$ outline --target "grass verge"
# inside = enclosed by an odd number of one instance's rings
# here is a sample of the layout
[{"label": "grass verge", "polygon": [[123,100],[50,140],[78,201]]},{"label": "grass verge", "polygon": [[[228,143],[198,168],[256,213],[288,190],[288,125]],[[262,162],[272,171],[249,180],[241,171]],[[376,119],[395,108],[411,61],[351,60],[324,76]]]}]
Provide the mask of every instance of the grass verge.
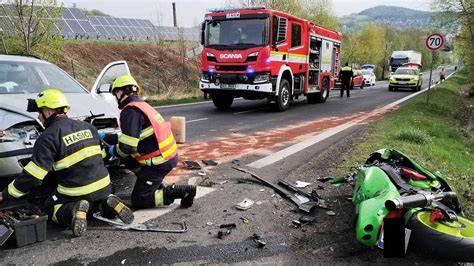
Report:
[{"label": "grass verge", "polygon": [[444,175],[451,179],[450,183],[461,199],[466,214],[469,218],[474,219],[474,146],[473,117],[474,97],[467,92],[473,84],[469,84],[465,71],[456,74],[435,89],[431,91],[430,101],[428,105],[426,92],[404,104],[397,110],[378,121],[368,126],[366,141],[356,145],[351,153],[347,155],[343,163],[338,170],[341,174],[346,174],[349,168],[355,164],[363,164],[371,152],[386,147],[398,149],[411,157],[423,166],[433,172],[439,171]]},{"label": "grass verge", "polygon": [[146,102],[153,106],[162,106],[178,104],[191,103],[198,102],[209,101],[209,99],[204,99],[204,97],[202,96],[191,96],[193,97],[188,97],[177,99],[147,99]]}]

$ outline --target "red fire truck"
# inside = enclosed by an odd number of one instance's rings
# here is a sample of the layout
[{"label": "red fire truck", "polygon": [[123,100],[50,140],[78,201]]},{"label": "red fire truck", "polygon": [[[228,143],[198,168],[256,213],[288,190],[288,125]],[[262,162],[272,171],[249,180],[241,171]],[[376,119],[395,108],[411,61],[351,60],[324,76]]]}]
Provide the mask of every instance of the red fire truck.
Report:
[{"label": "red fire truck", "polygon": [[340,67],[340,48],[342,37],[338,32],[328,29],[305,20],[282,12],[261,7],[248,8],[209,10],[202,25],[201,34],[201,43],[204,47],[202,54],[202,74],[200,82],[200,89],[211,96],[215,106],[220,109],[225,109],[231,106],[235,97],[242,97],[249,100],[256,99],[267,99],[279,111],[288,110],[290,101],[304,95],[309,103],[325,102],[329,95],[329,91],[334,88],[334,81]]}]

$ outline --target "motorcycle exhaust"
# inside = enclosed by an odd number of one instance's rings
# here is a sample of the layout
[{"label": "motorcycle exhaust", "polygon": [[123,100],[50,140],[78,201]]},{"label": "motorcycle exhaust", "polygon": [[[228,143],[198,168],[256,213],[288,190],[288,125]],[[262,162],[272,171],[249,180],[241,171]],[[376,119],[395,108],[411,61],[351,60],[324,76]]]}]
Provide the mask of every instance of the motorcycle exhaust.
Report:
[{"label": "motorcycle exhaust", "polygon": [[442,200],[446,198],[450,198],[452,199],[456,197],[456,194],[453,192],[444,192],[442,193],[433,194],[431,193],[421,193],[413,195],[392,199],[385,202],[385,207],[390,211],[398,210],[406,208],[424,207],[429,205],[434,202]]}]

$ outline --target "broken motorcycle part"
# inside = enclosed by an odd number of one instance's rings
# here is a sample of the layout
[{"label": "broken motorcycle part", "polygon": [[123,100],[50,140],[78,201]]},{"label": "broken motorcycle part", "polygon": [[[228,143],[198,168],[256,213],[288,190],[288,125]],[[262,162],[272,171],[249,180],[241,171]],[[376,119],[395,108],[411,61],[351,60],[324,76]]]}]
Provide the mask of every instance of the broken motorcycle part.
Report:
[{"label": "broken motorcycle part", "polygon": [[126,224],[120,221],[117,221],[109,219],[104,217],[99,213],[95,213],[94,212],[93,217],[99,220],[106,222],[115,227],[124,230],[144,231],[151,232],[174,233],[183,233],[187,231],[187,227],[185,222],[179,223],[172,223],[179,226],[179,228],[177,229],[169,229],[161,228],[156,225],[148,224],[142,224],[138,223]]},{"label": "broken motorcycle part", "polygon": [[200,164],[194,161],[186,160],[184,161],[183,162],[186,167],[186,168],[191,169],[197,169],[197,170],[201,169],[201,168]]}]

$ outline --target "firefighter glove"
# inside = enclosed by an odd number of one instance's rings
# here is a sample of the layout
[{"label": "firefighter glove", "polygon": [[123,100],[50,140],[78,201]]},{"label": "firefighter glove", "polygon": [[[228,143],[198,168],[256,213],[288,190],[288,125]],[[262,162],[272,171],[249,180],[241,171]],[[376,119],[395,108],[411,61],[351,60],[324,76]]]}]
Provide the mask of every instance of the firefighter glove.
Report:
[{"label": "firefighter glove", "polygon": [[115,145],[111,145],[108,149],[108,154],[111,156],[116,156],[115,153]]}]

